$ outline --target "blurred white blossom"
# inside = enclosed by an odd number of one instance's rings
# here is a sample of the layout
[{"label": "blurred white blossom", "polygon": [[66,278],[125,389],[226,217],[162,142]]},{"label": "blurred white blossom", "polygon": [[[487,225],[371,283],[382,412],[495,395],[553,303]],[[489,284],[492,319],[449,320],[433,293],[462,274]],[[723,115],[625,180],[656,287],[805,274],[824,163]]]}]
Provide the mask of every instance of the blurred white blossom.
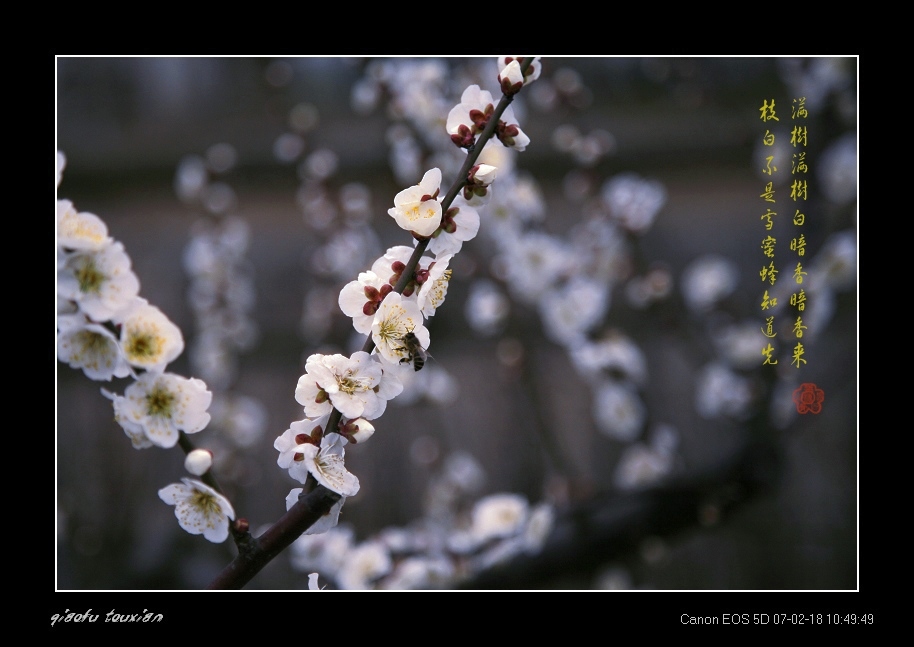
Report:
[{"label": "blurred white blossom", "polygon": [[738,269],[735,262],[727,258],[714,254],[710,254],[691,261],[683,271],[681,279],[681,286],[682,294],[687,306],[694,312],[699,313],[705,312],[713,307],[721,300],[732,294],[737,287],[738,279]]},{"label": "blurred white blossom", "polygon": [[[741,376],[724,365],[719,363],[710,363],[702,368],[696,377],[695,392],[696,409],[702,417],[710,419],[722,416],[737,418],[741,418],[745,416],[752,401],[753,392],[749,380]],[[759,363],[761,363],[761,354],[758,355]]]},{"label": "blurred white blossom", "polygon": [[627,230],[637,234],[642,234],[650,228],[659,212],[666,203],[667,196],[666,189],[659,181],[644,179],[634,173],[625,173],[614,176],[602,186],[602,197],[609,210],[611,217]]},{"label": "blurred white blossom", "polygon": [[639,436],[646,419],[647,414],[646,407],[635,389],[630,383],[607,380],[596,387],[594,395],[593,414],[599,430],[610,437],[623,442],[631,442]]}]

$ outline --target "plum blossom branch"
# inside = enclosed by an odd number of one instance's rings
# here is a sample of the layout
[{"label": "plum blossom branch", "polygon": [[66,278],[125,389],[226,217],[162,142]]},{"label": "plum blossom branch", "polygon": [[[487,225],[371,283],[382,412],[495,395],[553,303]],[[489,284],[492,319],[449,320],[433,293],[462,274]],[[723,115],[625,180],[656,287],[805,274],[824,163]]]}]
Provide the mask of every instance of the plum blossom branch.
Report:
[{"label": "plum blossom branch", "polygon": [[[501,117],[513,101],[515,94],[504,94],[500,100],[486,126],[475,143],[468,148],[467,157],[460,169],[455,180],[441,201],[442,212],[446,213],[459,193],[468,182],[469,172],[475,164],[484,147],[493,136],[499,123]],[[412,276],[431,239],[422,237],[417,243],[413,253],[394,288],[395,293],[402,293]],[[535,60],[532,56],[526,58],[520,67],[521,73],[525,73]],[[371,352],[374,347],[374,340],[369,336],[361,349],[366,352]]]},{"label": "plum blossom branch", "polygon": [[246,584],[273,559],[330,510],[331,507],[341,499],[341,495],[322,486],[317,487],[300,497],[297,503],[262,535],[252,540],[250,549],[239,553],[236,557],[209,585],[208,589],[240,589]]},{"label": "plum blossom branch", "polygon": [[[303,493],[296,504],[260,538],[251,541],[244,554],[240,553],[218,578],[211,583],[210,588],[234,588],[243,586],[277,554],[296,539],[316,521],[329,512],[332,506],[340,500],[342,495],[316,483],[310,476],[307,481],[313,488],[308,494]],[[469,180],[470,173],[483,149],[496,133],[501,117],[512,103],[519,86],[510,94],[504,94],[493,112],[491,117],[475,143],[467,147],[467,156],[453,183],[441,201],[441,214],[446,213]],[[392,291],[401,295],[411,280],[422,257],[432,239],[428,237],[418,237],[417,243]],[[338,429],[343,415],[335,405],[329,415],[324,432],[325,437]],[[361,350],[370,354],[377,345],[370,333]],[[527,56],[520,66],[520,74],[524,75],[537,59]]]}]

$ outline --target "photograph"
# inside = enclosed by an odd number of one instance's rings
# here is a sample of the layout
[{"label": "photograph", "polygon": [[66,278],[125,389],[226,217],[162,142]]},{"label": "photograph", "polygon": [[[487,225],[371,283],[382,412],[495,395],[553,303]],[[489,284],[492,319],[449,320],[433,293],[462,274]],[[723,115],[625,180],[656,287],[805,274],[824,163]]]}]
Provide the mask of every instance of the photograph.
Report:
[{"label": "photograph", "polygon": [[[861,588],[858,306],[858,56],[313,56],[56,56],[56,281],[55,592],[319,591],[528,592],[859,592]],[[156,622],[154,604],[107,605],[126,622]],[[696,606],[666,619],[675,624],[719,623]],[[56,601],[50,622],[70,622],[88,606]],[[836,612],[800,617],[800,624],[850,624]],[[762,621],[747,614],[744,624],[799,624],[790,614]],[[852,623],[873,624],[872,608],[861,605]]]}]

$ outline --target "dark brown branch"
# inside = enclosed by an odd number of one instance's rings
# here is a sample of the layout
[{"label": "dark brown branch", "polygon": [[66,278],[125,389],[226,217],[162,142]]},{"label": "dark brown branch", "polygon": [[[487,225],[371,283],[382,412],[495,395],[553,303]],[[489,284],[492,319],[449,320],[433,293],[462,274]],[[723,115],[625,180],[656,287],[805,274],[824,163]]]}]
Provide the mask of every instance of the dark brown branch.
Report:
[{"label": "dark brown branch", "polygon": [[261,536],[255,539],[251,549],[237,556],[207,588],[211,589],[240,589],[247,583],[274,558],[331,509],[340,499],[341,495],[319,485],[310,492],[302,496],[294,506]]}]

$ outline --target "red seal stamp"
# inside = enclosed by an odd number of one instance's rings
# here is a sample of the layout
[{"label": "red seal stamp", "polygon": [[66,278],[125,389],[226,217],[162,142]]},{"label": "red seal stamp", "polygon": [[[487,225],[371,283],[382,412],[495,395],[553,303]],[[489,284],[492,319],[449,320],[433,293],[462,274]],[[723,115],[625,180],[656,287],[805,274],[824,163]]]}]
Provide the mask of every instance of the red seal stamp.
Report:
[{"label": "red seal stamp", "polygon": [[798,413],[803,414],[811,413],[816,414],[820,413],[822,409],[822,403],[825,398],[824,391],[820,389],[813,383],[802,383],[793,393],[793,400],[796,405]]}]

